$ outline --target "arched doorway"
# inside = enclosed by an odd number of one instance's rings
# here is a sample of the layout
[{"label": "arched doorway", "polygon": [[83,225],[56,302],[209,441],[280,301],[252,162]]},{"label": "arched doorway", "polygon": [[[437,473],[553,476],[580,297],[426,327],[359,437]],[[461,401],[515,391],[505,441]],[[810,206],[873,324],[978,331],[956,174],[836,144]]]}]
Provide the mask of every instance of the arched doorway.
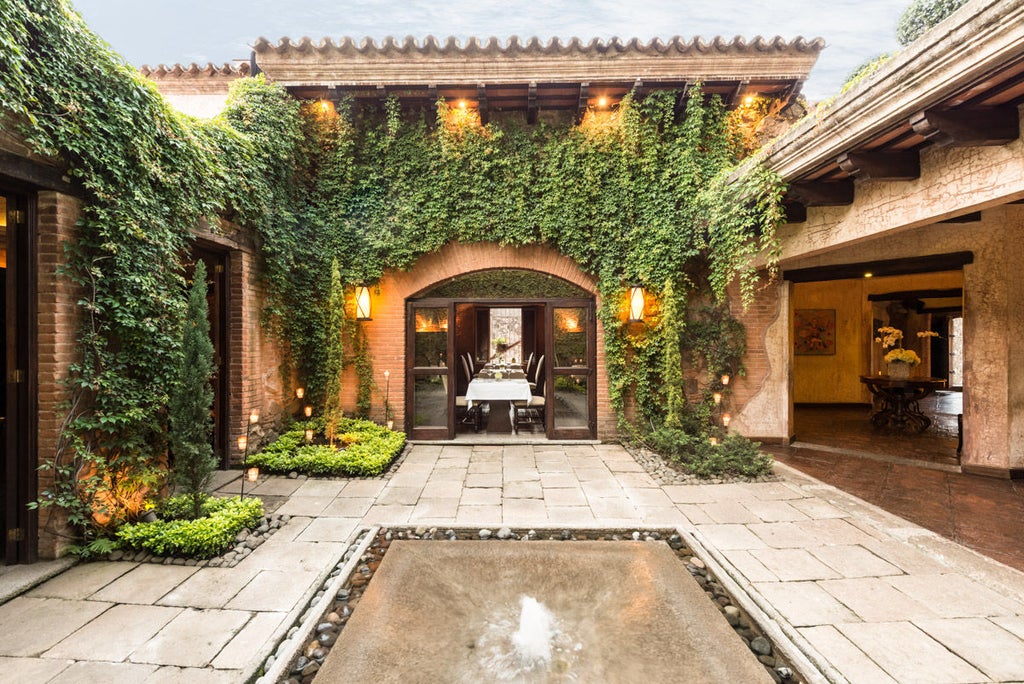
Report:
[{"label": "arched doorway", "polygon": [[[490,436],[510,435],[519,431],[520,417],[525,418],[524,431],[554,439],[593,439],[597,433],[597,352],[595,296],[572,283],[552,275],[519,268],[498,268],[460,275],[432,286],[406,301],[406,432],[414,439],[455,439],[461,434],[485,432]],[[522,370],[532,384],[532,396],[540,398],[542,410],[516,411],[516,404],[498,391],[468,407],[464,399],[470,384],[481,370],[498,363]],[[505,390],[498,384],[491,390]]]}]

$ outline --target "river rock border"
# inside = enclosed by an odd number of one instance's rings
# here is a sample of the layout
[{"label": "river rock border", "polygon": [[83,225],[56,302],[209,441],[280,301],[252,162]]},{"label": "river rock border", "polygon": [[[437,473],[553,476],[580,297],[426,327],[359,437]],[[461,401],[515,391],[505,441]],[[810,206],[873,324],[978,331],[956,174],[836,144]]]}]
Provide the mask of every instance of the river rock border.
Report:
[{"label": "river rock border", "polygon": [[596,530],[499,528],[467,529],[401,526],[363,530],[310,601],[302,614],[290,628],[261,670],[267,674],[256,680],[256,684],[313,684],[320,668],[359,602],[393,540],[464,540],[527,541],[540,539],[566,541],[640,541],[668,544],[687,570],[777,684],[802,684],[804,680],[785,656],[777,650],[772,640],[737,602],[675,529],[622,529]]}]

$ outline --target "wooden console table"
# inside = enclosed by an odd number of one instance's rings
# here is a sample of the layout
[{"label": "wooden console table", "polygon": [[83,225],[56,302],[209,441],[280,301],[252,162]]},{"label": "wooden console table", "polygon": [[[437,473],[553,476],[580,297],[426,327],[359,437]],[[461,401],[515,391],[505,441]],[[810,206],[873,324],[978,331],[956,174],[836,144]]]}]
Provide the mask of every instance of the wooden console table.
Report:
[{"label": "wooden console table", "polygon": [[946,381],[938,378],[924,378],[894,379],[887,375],[866,375],[859,378],[879,401],[880,407],[871,415],[870,419],[873,425],[880,428],[887,428],[898,431],[919,433],[927,429],[931,424],[932,420],[921,411],[918,402],[934,392],[946,386]]}]

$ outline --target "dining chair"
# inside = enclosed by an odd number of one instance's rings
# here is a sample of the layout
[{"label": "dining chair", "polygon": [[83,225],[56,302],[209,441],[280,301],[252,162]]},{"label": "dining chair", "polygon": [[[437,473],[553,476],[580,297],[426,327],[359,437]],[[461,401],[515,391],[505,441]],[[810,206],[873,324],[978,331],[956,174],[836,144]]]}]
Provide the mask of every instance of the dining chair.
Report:
[{"label": "dining chair", "polygon": [[535,356],[534,352],[531,352],[524,368],[524,373],[528,379],[530,377],[530,373],[534,360]]},{"label": "dining chair", "polygon": [[530,378],[530,374],[527,372],[527,378],[531,391],[536,394],[541,392],[539,391],[541,386],[540,378],[543,371],[543,367],[545,359],[545,355],[541,355],[538,359],[534,374],[532,380]]}]

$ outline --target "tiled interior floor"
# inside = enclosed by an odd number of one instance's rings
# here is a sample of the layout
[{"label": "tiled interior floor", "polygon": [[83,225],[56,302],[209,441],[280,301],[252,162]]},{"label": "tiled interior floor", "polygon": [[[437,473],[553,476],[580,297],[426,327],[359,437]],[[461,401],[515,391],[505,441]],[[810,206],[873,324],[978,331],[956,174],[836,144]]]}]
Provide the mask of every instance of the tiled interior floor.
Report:
[{"label": "tiled interior floor", "polygon": [[788,446],[765,447],[777,460],[941,535],[1018,569],[1024,570],[1024,482],[998,479],[929,469],[856,457],[810,447]]},{"label": "tiled interior floor", "polygon": [[932,425],[922,433],[903,434],[874,428],[869,421],[871,410],[867,405],[832,405],[796,406],[794,413],[794,430],[796,443],[823,445],[832,448],[919,460],[937,464],[958,465],[957,447],[958,437],[957,415],[962,413],[962,395],[958,392],[939,392],[920,401],[920,409],[932,419]]}]

